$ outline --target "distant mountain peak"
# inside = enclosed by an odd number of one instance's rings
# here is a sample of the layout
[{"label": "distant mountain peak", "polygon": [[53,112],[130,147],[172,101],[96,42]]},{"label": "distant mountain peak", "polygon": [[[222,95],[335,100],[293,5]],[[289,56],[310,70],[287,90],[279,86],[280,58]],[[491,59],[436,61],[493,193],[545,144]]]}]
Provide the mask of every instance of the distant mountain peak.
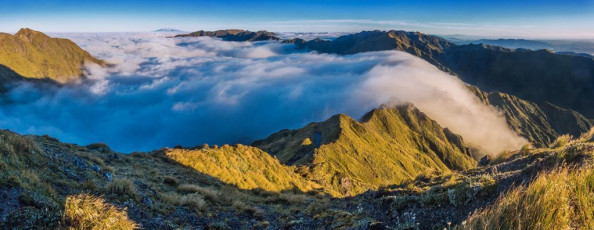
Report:
[{"label": "distant mountain peak", "polygon": [[184,32],[184,31],[173,28],[162,28],[158,29],[153,31],[154,32]]}]

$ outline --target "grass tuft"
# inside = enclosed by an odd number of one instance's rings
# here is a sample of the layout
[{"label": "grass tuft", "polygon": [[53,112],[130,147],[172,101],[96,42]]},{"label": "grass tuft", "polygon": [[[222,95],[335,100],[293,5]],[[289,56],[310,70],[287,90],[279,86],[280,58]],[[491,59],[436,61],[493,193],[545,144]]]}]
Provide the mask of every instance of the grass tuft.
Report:
[{"label": "grass tuft", "polygon": [[188,193],[197,193],[201,194],[205,198],[211,201],[217,201],[220,195],[219,191],[215,190],[214,188],[208,187],[203,187],[191,184],[180,184],[177,189],[179,192]]},{"label": "grass tuft", "polygon": [[106,187],[107,191],[114,194],[119,195],[125,196],[136,197],[137,194],[136,189],[134,183],[127,179],[116,179]]},{"label": "grass tuft", "polygon": [[461,228],[466,229],[594,229],[594,195],[594,171],[590,169],[575,170],[565,168],[539,175],[535,181],[526,187],[519,187],[512,190],[505,195],[499,198],[495,204],[483,210],[472,215]]},{"label": "grass tuft", "polygon": [[570,143],[572,139],[572,136],[568,134],[566,134],[558,137],[557,138],[549,147],[553,149],[563,147]]},{"label": "grass tuft", "polygon": [[140,227],[135,222],[129,219],[125,209],[120,209],[112,205],[105,202],[103,198],[85,194],[79,194],[66,197],[65,209],[63,215],[64,224],[66,228],[71,229],[137,229]]}]

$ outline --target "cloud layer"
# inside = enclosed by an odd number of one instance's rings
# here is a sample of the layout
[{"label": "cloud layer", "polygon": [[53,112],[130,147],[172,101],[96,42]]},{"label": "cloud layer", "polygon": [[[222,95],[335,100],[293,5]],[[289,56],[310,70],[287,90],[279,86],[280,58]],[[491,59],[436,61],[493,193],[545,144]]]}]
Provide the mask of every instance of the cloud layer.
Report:
[{"label": "cloud layer", "polygon": [[115,64],[114,68],[106,69],[90,65],[86,66],[89,80],[61,88],[40,88],[25,84],[11,91],[0,111],[0,127],[31,134],[50,134],[64,141],[82,144],[105,142],[119,152],[144,151],[175,145],[193,146],[205,143],[217,144],[253,141],[285,128],[298,128],[312,121],[320,121],[338,113],[359,117],[381,103],[410,101],[441,124],[462,135],[469,142],[493,153],[520,146],[524,141],[508,129],[502,116],[493,109],[478,103],[458,79],[442,72],[419,58],[397,51],[367,53],[343,56],[311,53],[295,50],[293,45],[274,42],[226,42],[209,38],[167,38],[161,33],[137,34],[64,34],[95,56]]}]

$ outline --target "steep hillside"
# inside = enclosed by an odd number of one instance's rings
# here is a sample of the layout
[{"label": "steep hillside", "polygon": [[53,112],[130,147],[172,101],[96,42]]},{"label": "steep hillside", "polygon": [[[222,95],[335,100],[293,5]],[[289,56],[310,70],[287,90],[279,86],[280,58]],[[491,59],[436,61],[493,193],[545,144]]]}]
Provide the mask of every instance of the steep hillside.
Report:
[{"label": "steep hillside", "polygon": [[[165,155],[166,151],[126,154],[115,153],[102,143],[83,146],[62,143],[53,138],[45,136],[22,136],[8,131],[0,130],[0,204],[0,229],[91,229],[129,229],[136,226],[146,229],[210,228],[221,229],[255,229],[300,227],[305,228],[318,228],[332,225],[347,228],[363,228],[371,223],[372,219],[347,212],[331,203],[329,198],[322,195],[302,193],[298,191],[271,192],[260,189],[245,190],[223,182],[216,177],[202,173],[173,161]],[[219,164],[221,170],[231,165]],[[258,168],[248,168],[245,175]]]},{"label": "steep hillside", "polygon": [[341,36],[333,41],[317,39],[305,42],[297,40],[287,41],[289,43],[296,43],[299,47],[309,49],[324,53],[349,54],[353,54],[363,52],[389,50],[397,50],[404,51],[416,56],[420,57],[437,66],[443,69],[438,59],[446,48],[454,46],[454,44],[442,38],[417,32],[395,31],[397,30],[385,31],[379,31],[365,31],[358,33]]},{"label": "steep hillside", "polygon": [[[441,229],[451,227],[462,229],[491,229],[495,226],[507,226],[513,228],[519,226],[562,228],[569,226],[579,229],[588,229],[592,220],[591,211],[594,205],[590,195],[593,191],[591,171],[594,153],[594,129],[577,139],[559,138],[550,148],[528,149],[502,154],[484,166],[465,171],[436,171],[425,173],[403,184],[386,186],[348,198],[331,198],[318,192],[302,193],[296,190],[279,192],[266,191],[261,189],[245,190],[224,182],[213,176],[182,165],[168,157],[168,153],[175,152],[201,156],[191,151],[167,150],[144,153],[122,154],[113,152],[103,144],[84,146],[66,144],[47,136],[23,136],[0,129],[0,203],[0,228],[34,229],[45,228],[117,228],[130,229],[137,226],[146,229],[208,228],[225,229],[317,229],[321,228],[368,229]],[[236,149],[252,151],[245,160],[251,162],[270,157],[260,157],[254,149],[244,146]],[[245,167],[245,175],[261,173],[261,168]],[[218,162],[219,169],[234,168],[234,165]],[[223,153],[216,148],[213,152]],[[228,150],[234,147],[221,147]]]},{"label": "steep hillside", "polygon": [[260,31],[254,32],[245,30],[229,29],[228,30],[206,31],[201,30],[187,34],[181,34],[174,37],[214,37],[221,38],[226,41],[255,41],[276,40],[280,40],[275,33],[270,32],[266,31]]},{"label": "steep hillside", "polygon": [[297,165],[304,165],[309,167],[307,177],[323,186],[339,191],[344,195],[353,195],[383,186],[400,183],[413,178],[420,174],[433,171],[446,172],[452,169],[464,170],[476,167],[476,162],[472,159],[470,151],[460,137],[441,127],[434,121],[411,105],[405,105],[396,107],[383,107],[370,112],[359,122],[345,115],[337,115],[323,122],[317,123],[312,123],[301,129],[291,131],[287,130],[274,134],[263,140],[254,142],[253,145],[262,149],[278,157],[282,163]]},{"label": "steep hillside", "polygon": [[446,51],[441,62],[466,82],[486,91],[497,91],[514,95],[520,98],[540,103],[548,102],[563,108],[573,109],[590,118],[594,117],[594,59],[583,57],[556,54],[545,50],[534,51],[524,50],[513,50],[483,45],[467,45],[452,47]]},{"label": "steep hillside", "polygon": [[[538,227],[588,229],[592,220],[591,211],[594,205],[590,195],[594,190],[592,184],[592,165],[594,153],[594,129],[577,139],[561,138],[555,141],[551,148],[529,149],[505,153],[490,161],[487,165],[460,172],[454,171],[428,172],[400,185],[391,185],[347,198],[331,198],[318,192],[303,193],[298,190],[275,192],[259,189],[245,190],[224,182],[220,178],[199,172],[200,167],[186,167],[166,155],[171,152],[188,154],[198,161],[203,152],[164,149],[149,153],[118,154],[102,144],[83,146],[62,143],[48,136],[22,136],[8,131],[0,130],[0,218],[0,228],[39,229],[123,228],[168,229],[188,228],[197,229],[316,229],[324,228],[338,229],[441,229],[451,227],[462,229],[490,229],[494,226],[507,226],[513,228],[520,223],[524,226]],[[240,158],[253,163],[267,157],[260,156],[255,148],[244,147],[221,147],[226,150],[239,149],[253,152],[245,158],[228,157],[239,161],[228,164],[218,161],[219,170],[242,168],[247,176],[264,171],[255,167],[236,167],[235,163],[242,164]],[[206,148],[199,150],[216,151],[222,156],[221,148]],[[270,162],[265,160],[260,166],[265,168]]]},{"label": "steep hillside", "polygon": [[524,149],[503,154],[490,161],[488,165],[460,173],[423,177],[405,185],[386,188],[378,194],[374,194],[375,201],[373,207],[385,209],[398,220],[394,226],[417,226],[421,229],[560,229],[568,228],[581,229],[591,229],[592,212],[594,201],[590,195],[594,190],[592,172],[594,153],[594,129],[576,139],[562,137],[555,141],[551,148]]},{"label": "steep hillside", "polygon": [[[8,82],[18,80],[20,80],[24,78],[18,74],[11,69],[1,64],[0,65],[0,80],[4,83]],[[3,87],[4,84],[1,86],[0,87]]]},{"label": "steep hillside", "polygon": [[520,99],[519,98],[508,94],[496,92],[490,93],[484,92],[475,87],[469,87],[481,101],[485,104],[494,106],[502,111],[510,127],[537,147],[544,147],[549,146],[559,135],[569,134],[574,136],[578,136],[582,133],[587,132],[594,124],[592,121],[573,110],[563,109],[546,102],[540,105],[535,103]]},{"label": "steep hillside", "polygon": [[[90,62],[105,66],[106,63],[93,57],[87,52],[83,50],[70,40],[57,38],[52,38],[40,32],[29,29],[21,29],[14,35],[4,33],[0,33],[0,65],[10,69],[20,76],[28,78],[49,78],[58,82],[63,83],[73,80],[79,79],[83,73],[83,63]],[[11,75],[6,75],[5,70],[0,70],[3,78],[11,78]]]},{"label": "steep hillside", "polygon": [[591,166],[577,170],[569,168],[563,168],[541,174],[528,186],[516,188],[503,196],[494,204],[472,215],[461,229],[517,229],[521,228],[530,229],[594,229],[594,197],[592,193],[594,189],[594,172]]}]

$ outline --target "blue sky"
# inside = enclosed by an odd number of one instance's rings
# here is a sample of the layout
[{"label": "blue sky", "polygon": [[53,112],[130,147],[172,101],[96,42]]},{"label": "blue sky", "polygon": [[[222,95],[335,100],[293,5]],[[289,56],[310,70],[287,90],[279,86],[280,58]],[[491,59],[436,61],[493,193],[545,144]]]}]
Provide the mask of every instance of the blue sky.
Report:
[{"label": "blue sky", "polygon": [[489,37],[563,38],[594,38],[594,0],[544,0],[512,1],[474,0],[450,1],[444,0],[422,1],[378,0],[356,1],[349,0],[333,1],[314,0],[264,1],[197,1],[175,0],[165,1],[143,0],[118,0],[88,1],[56,0],[52,1],[8,0],[0,0],[0,32],[14,32],[23,26],[47,32],[126,32],[149,31],[165,27],[170,27],[190,31],[202,29],[209,30],[231,28],[238,28],[254,30],[263,29],[280,32],[352,32],[374,29],[402,29],[442,35],[461,34]]}]

